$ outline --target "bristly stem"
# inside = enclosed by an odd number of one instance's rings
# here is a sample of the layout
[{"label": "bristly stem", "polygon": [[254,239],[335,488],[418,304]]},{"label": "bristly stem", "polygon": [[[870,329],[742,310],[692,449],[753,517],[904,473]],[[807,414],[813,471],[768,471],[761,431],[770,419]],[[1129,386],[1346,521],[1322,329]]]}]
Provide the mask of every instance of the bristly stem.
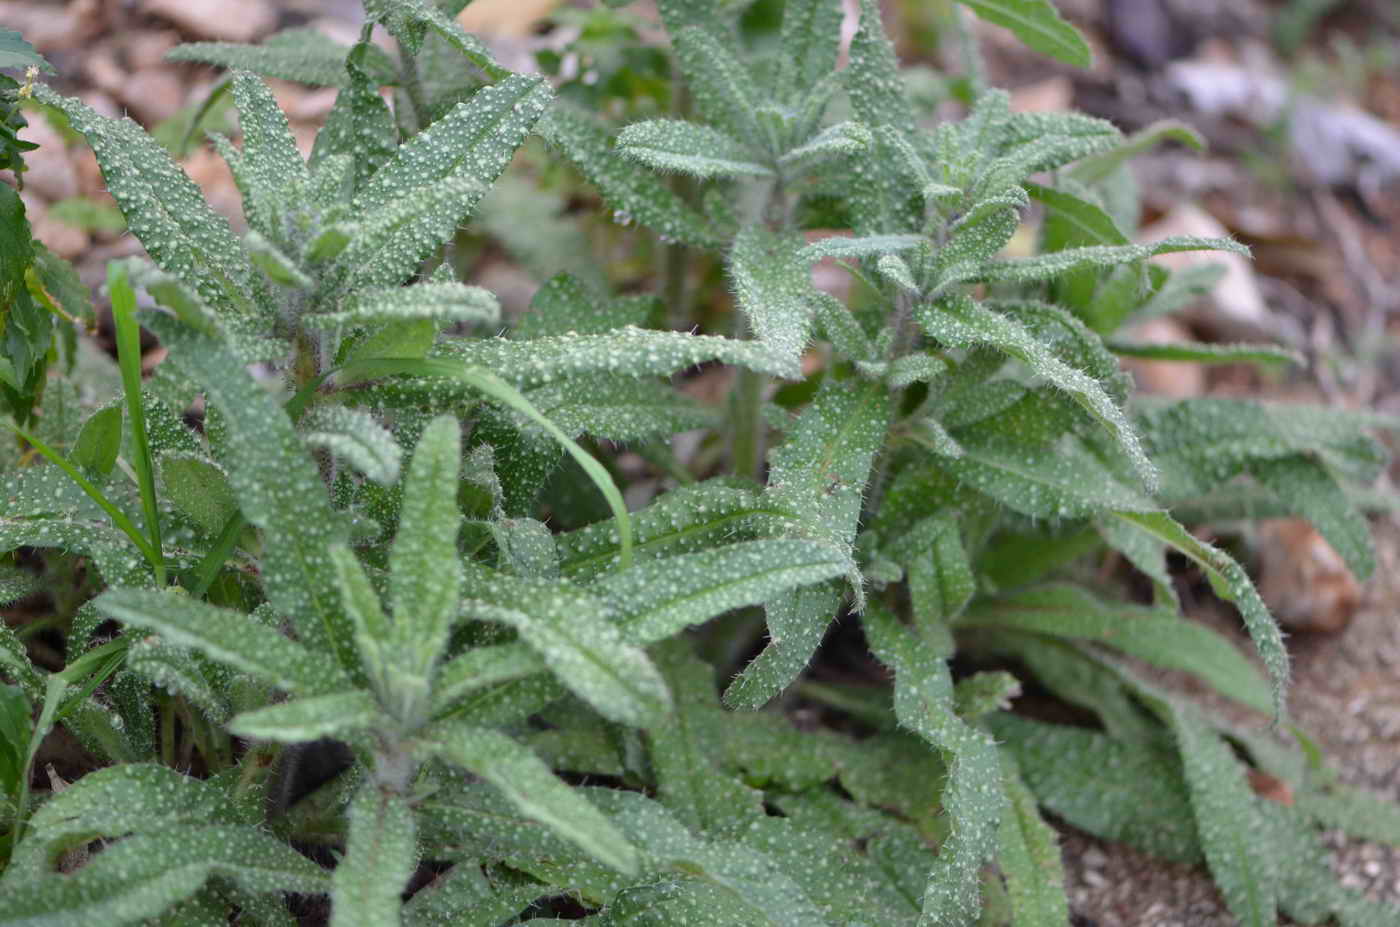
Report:
[{"label": "bristly stem", "polygon": [[403,82],[403,87],[413,112],[415,132],[424,130],[430,123],[426,99],[424,96],[420,74],[417,67],[416,59],[405,51],[400,56],[400,71]]}]

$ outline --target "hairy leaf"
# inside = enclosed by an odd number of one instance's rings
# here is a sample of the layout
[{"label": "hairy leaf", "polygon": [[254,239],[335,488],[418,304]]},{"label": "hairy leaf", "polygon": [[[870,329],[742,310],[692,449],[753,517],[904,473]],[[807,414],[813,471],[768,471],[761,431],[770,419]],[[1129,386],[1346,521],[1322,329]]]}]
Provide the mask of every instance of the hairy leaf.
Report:
[{"label": "hairy leaf", "polygon": [[331,927],[384,927],[400,924],[401,896],[416,868],[418,854],[413,813],[403,796],[368,782],[358,790],[347,811],[348,829],[345,854],[337,864],[331,879]]},{"label": "hairy leaf", "polygon": [[617,137],[618,150],[628,157],[659,170],[683,173],[703,179],[718,177],[751,176],[772,176],[772,170],[755,159],[748,147],[716,129],[678,120],[659,119],[628,125]]},{"label": "hairy leaf", "polygon": [[[241,69],[265,76],[317,86],[346,87],[349,83],[344,62],[351,49],[312,29],[297,28],[284,30],[269,36],[255,45],[221,42],[200,42],[181,44],[167,53],[166,60],[199,62],[228,69]],[[391,60],[381,49],[374,47],[365,56],[365,65],[378,84],[395,83],[396,72]]]}]

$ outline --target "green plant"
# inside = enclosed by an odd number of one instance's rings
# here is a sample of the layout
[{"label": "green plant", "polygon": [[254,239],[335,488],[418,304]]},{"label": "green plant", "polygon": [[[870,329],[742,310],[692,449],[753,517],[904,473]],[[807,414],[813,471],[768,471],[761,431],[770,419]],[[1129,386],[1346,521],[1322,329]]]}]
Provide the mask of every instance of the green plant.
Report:
[{"label": "green plant", "polygon": [[[1385,462],[1366,415],[1218,400],[1133,404],[1115,354],[1287,363],[1288,353],[1257,346],[1140,346],[1114,338],[1124,320],[1172,311],[1204,284],[1144,262],[1162,251],[1240,246],[1201,238],[1132,245],[1137,208],[1125,159],[1182,128],[1162,125],[1130,138],[1088,116],[1012,114],[1005,93],[981,88],[966,119],[934,125],[907,98],[873,1],[864,3],[847,70],[836,73],[840,3],[791,0],[781,10],[781,54],[749,52],[744,4],[659,3],[687,93],[661,96],[676,112],[618,127],[556,99],[543,79],[507,73],[441,8],[422,0],[365,0],[369,23],[352,50],[288,34],[257,48],[191,46],[177,55],[342,88],[306,162],[265,84],[245,69],[231,77],[244,145],[214,136],[242,191],[249,230],[237,237],[149,135],[42,87],[34,90],[92,144],[116,203],[151,257],[111,267],[120,372],[98,360],[51,384],[27,442],[54,465],[11,461],[0,549],[37,548],[55,574],[80,556],[100,578],[55,606],[68,651],[61,672],[40,671],[15,632],[0,632],[6,766],[22,794],[11,805],[0,924],[292,922],[286,895],[329,894],[331,924],[483,924],[569,912],[598,924],[1067,923],[1058,849],[1038,805],[1085,829],[1210,867],[1232,910],[1248,924],[1272,924],[1276,907],[1303,919],[1382,924],[1391,915],[1328,878],[1316,830],[1361,819],[1383,840],[1399,837],[1390,806],[1340,788],[1284,709],[1287,658],[1278,631],[1239,564],[1189,534],[1172,510],[1205,520],[1287,511],[1309,516],[1362,576],[1372,568],[1367,526],[1351,497]],[[662,236],[662,291],[700,305],[706,270],[721,262],[738,311],[731,337],[655,328],[671,307],[554,276],[504,337],[494,296],[455,279],[458,232],[534,131],[599,192],[614,221]],[[1266,672],[1218,635],[1179,617],[1167,550],[1191,560],[1243,617]],[[65,724],[104,765],[38,803],[27,796],[36,744],[53,723]],[[968,4],[1041,50],[1082,62],[1088,47],[1044,0]],[[801,679],[836,619],[860,630],[893,686]],[[330,737],[349,745],[350,767],[299,802],[270,795],[295,746]],[[1152,606],[1065,581],[1088,553],[1116,549],[1153,584]],[[1021,684],[1006,668],[952,674],[950,659],[1019,668],[1099,726],[1049,725],[1010,713]],[[1257,727],[1228,720],[1158,683],[1149,666],[1188,672],[1259,716]],[[716,361],[740,369],[726,410],[690,400],[672,379]],[[623,443],[673,484],[628,513]],[[1035,257],[1000,257],[1032,201],[1045,213]],[[803,731],[766,706],[788,692],[840,722]],[[854,278],[849,305],[811,286],[809,267],[835,258]],[[1255,797],[1244,776],[1249,764],[1287,782],[1299,800],[1290,808]],[[136,319],[170,351],[153,378],[139,379]],[[715,683],[767,624],[768,642],[719,695]],[[102,384],[105,406],[76,417],[79,374]],[[667,438],[697,428],[710,436],[693,460],[673,454]],[[373,23],[399,39],[397,62],[368,43]],[[202,429],[180,419],[203,396]],[[806,241],[820,227],[852,234]]]}]

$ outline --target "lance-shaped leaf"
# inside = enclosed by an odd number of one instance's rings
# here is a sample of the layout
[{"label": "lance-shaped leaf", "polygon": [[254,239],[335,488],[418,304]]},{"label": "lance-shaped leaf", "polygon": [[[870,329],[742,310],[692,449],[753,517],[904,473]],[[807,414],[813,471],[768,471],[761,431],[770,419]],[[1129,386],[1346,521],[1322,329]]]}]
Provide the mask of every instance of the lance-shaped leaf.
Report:
[{"label": "lance-shaped leaf", "polygon": [[1267,344],[1232,344],[1189,342],[1155,343],[1112,339],[1105,344],[1116,355],[1152,360],[1169,360],[1208,364],[1253,363],[1263,366],[1281,366],[1304,363],[1303,356],[1293,349]]},{"label": "lance-shaped leaf", "polygon": [[434,418],[420,436],[405,480],[397,534],[389,555],[390,593],[394,614],[392,641],[397,659],[404,660],[417,672],[426,673],[440,655],[456,613],[462,578],[456,543],[462,516],[455,503],[461,455],[460,428],[455,418],[445,415]]},{"label": "lance-shaped leaf", "polygon": [[1093,64],[1093,57],[1087,42],[1077,29],[1062,18],[1050,0],[958,0],[986,21],[1007,28],[1032,49],[1077,67],[1088,68]]},{"label": "lance-shaped leaf", "polygon": [[859,28],[852,40],[850,68],[847,73],[846,86],[854,111],[861,122],[871,128],[888,126],[904,137],[912,136],[915,130],[914,109],[905,92],[893,46],[883,30],[879,7],[875,0],[861,0]]},{"label": "lance-shaped leaf", "polygon": [[569,378],[530,390],[527,397],[539,410],[568,434],[585,434],[617,442],[629,442],[719,424],[717,412],[675,391],[667,384],[640,378],[621,378],[606,373]]},{"label": "lance-shaped leaf", "polygon": [[1273,704],[1275,716],[1281,719],[1286,715],[1285,688],[1288,676],[1289,661],[1279,628],[1258,594],[1244,569],[1226,553],[1195,538],[1165,512],[1114,512],[1113,515],[1177,550],[1204,570],[1215,594],[1235,604],[1270,676],[1273,686]]},{"label": "lance-shaped leaf", "polygon": [[879,604],[872,603],[862,621],[874,654],[895,672],[895,712],[901,724],[911,729],[942,754],[949,773],[941,801],[952,830],[940,848],[923,897],[923,920],[931,924],[972,922],[980,911],[978,880],[981,867],[996,851],[998,825],[1007,806],[996,745],[989,735],[961,720],[954,712],[952,681],[944,659],[898,624],[897,620]]},{"label": "lance-shaped leaf", "polygon": [[518,386],[537,386],[559,378],[599,372],[634,377],[666,376],[691,366],[716,360],[779,376],[795,376],[792,363],[777,354],[769,345],[714,336],[640,329],[629,326],[602,334],[570,336],[550,336],[521,341],[501,338],[445,341],[434,348],[435,356],[456,357],[467,363],[495,371],[497,375]]},{"label": "lance-shaped leaf", "polygon": [[1076,269],[1095,267],[1106,267],[1144,259],[1162,254],[1187,251],[1216,250],[1249,256],[1248,248],[1230,239],[1187,236],[1174,236],[1162,240],[1143,244],[1088,246],[1044,254],[1029,258],[1009,259],[987,262],[980,271],[961,279],[991,282],[1026,282],[1049,279]]},{"label": "lance-shaped leaf", "polygon": [[870,148],[874,140],[869,130],[860,124],[848,121],[828,127],[802,144],[783,153],[778,162],[780,167],[789,175],[812,169],[819,164],[840,157],[859,154]]},{"label": "lance-shaped leaf", "polygon": [[961,347],[983,344],[993,347],[1021,361],[1035,373],[1066,392],[1083,408],[1106,427],[1141,479],[1150,487],[1155,486],[1156,470],[1148,459],[1135,431],[1122,411],[1092,377],[1060,360],[1046,346],[1013,320],[993,312],[969,297],[963,296],[934,305],[922,307],[916,311],[916,319],[929,334],[950,346]]},{"label": "lance-shaped leaf", "polygon": [[1163,141],[1170,139],[1182,143],[1198,152],[1206,148],[1205,139],[1192,126],[1173,120],[1159,120],[1130,135],[1111,150],[1084,159],[1069,172],[1069,176],[1082,184],[1095,184],[1104,180],[1115,170],[1132,158],[1151,149]]},{"label": "lance-shaped leaf", "polygon": [[128,226],[158,265],[193,288],[204,300],[222,309],[245,313],[253,309],[248,294],[255,292],[255,273],[238,239],[233,234],[226,219],[208,205],[198,187],[171,159],[168,153],[133,121],[105,118],[78,100],[60,96],[42,84],[35,87],[35,98],[64,112],[72,128],[84,135],[97,157],[107,187],[126,218]]},{"label": "lance-shaped leaf", "polygon": [[657,119],[629,125],[618,134],[617,145],[620,153],[658,170],[682,173],[703,179],[742,176],[772,176],[772,170],[758,161],[748,147],[716,129],[681,120]]},{"label": "lance-shaped leaf", "polygon": [[428,927],[449,923],[459,927],[494,927],[509,920],[527,908],[531,903],[549,892],[548,886],[522,876],[513,879],[505,872],[493,871],[491,880],[487,878],[476,860],[468,859],[460,862],[415,893],[403,909],[403,923],[408,927]]},{"label": "lance-shaped leaf", "polygon": [[2,927],[18,927],[49,923],[122,925],[154,918],[177,903],[193,896],[211,876],[220,876],[251,892],[297,892],[311,894],[326,891],[328,881],[323,870],[284,842],[251,827],[220,826],[186,826],[130,836],[104,849],[72,875],[51,874],[6,886],[6,903],[0,917]]},{"label": "lance-shaped leaf", "polygon": [[1358,579],[1365,580],[1374,572],[1375,564],[1369,526],[1365,518],[1323,463],[1310,456],[1299,455],[1268,460],[1260,460],[1250,464],[1250,472],[1265,486],[1291,507],[1310,521],[1343,559]]},{"label": "lance-shaped leaf", "polygon": [[[712,480],[678,488],[661,495],[647,507],[632,514],[636,539],[634,551],[638,559],[699,551],[716,545],[723,540],[780,524],[791,515],[752,489],[727,484],[725,480]],[[563,575],[585,582],[616,567],[619,553],[619,540],[614,522],[603,521],[575,531],[555,536]]]},{"label": "lance-shaped leaf", "polygon": [[452,724],[433,728],[429,742],[434,752],[446,761],[465,768],[499,789],[522,814],[545,825],[605,864],[626,874],[636,874],[639,862],[637,850],[607,817],[594,806],[579,792],[558,779],[538,757],[508,737],[495,731]]},{"label": "lance-shaped leaf", "polygon": [[[221,42],[200,42],[181,44],[167,53],[166,60],[197,62],[228,69],[241,69],[265,76],[316,86],[346,87],[350,83],[344,63],[352,48],[342,44],[313,29],[297,28],[284,30],[267,37],[255,45]],[[397,77],[393,63],[382,49],[373,46],[365,56],[365,67],[378,84],[393,84]]]},{"label": "lance-shaped leaf", "polygon": [[559,680],[606,717],[620,723],[643,727],[659,724],[670,709],[670,696],[663,679],[641,648],[627,642],[613,621],[608,603],[565,582],[514,577],[479,568],[472,571],[464,611],[472,617],[509,624],[536,651]]},{"label": "lance-shaped leaf", "polygon": [[807,540],[758,540],[732,544],[710,550],[649,561],[606,576],[590,587],[615,609],[625,639],[638,645],[664,639],[691,625],[702,623],[732,608],[761,603],[785,591],[845,574],[849,568],[849,558],[830,544]]},{"label": "lance-shaped leaf", "polygon": [[765,618],[768,630],[768,641],[764,648],[727,687],[724,693],[724,704],[730,708],[756,710],[764,706],[801,675],[816,652],[841,603],[841,584],[829,582],[800,588],[765,602]]},{"label": "lance-shaped leaf", "polygon": [[976,585],[957,521],[946,513],[940,513],[919,521],[902,537],[891,546],[889,554],[905,568],[914,620],[926,635],[947,634],[936,630],[956,619],[976,592]]},{"label": "lance-shaped leaf", "polygon": [[[318,134],[307,164],[317,175],[318,182],[330,172],[340,169],[349,173],[349,193],[358,191],[367,179],[395,154],[398,141],[398,132],[391,112],[378,90],[383,81],[374,76],[373,62],[380,49],[367,42],[359,42],[343,61],[342,73],[347,80]],[[344,160],[339,168],[333,168],[336,156]]]},{"label": "lance-shaped leaf", "polygon": [[210,672],[187,650],[154,637],[150,637],[131,644],[126,653],[125,669],[172,694],[180,695],[215,724],[224,724],[232,712],[228,699],[223,690],[227,679]]},{"label": "lance-shaped leaf", "polygon": [[981,601],[960,618],[959,625],[1012,628],[1071,639],[1098,641],[1156,665],[1193,673],[1222,692],[1264,713],[1272,710],[1272,694],[1265,680],[1248,660],[1224,638],[1200,624],[1163,611],[1122,604],[1101,603],[1075,585],[1052,585],[997,599]]},{"label": "lance-shaped leaf", "polygon": [[1222,738],[1183,707],[1169,703],[1167,719],[1177,740],[1200,841],[1209,869],[1230,910],[1246,927],[1264,927],[1277,923],[1277,870],[1273,856],[1276,848],[1267,840],[1259,839],[1264,832],[1257,798],[1248,783],[1245,767]]},{"label": "lance-shaped leaf", "polygon": [[842,5],[836,0],[790,0],[784,4],[780,45],[784,52],[780,57],[778,84],[780,98],[787,101],[808,90],[835,68],[841,35]]},{"label": "lance-shaped leaf", "polygon": [[334,405],[323,405],[312,409],[299,423],[303,439],[308,446],[326,449],[345,461],[369,479],[382,485],[392,485],[398,479],[402,450],[390,432],[363,410]]},{"label": "lance-shaped leaf", "polygon": [[433,251],[453,236],[459,224],[469,216],[548,105],[551,90],[542,81],[517,75],[485,88],[396,150],[395,155],[367,180],[352,202],[352,213],[361,217],[360,230],[338,258],[353,287],[398,285]]},{"label": "lance-shaped leaf", "polygon": [[259,78],[247,72],[237,72],[233,80],[234,94],[239,110],[239,123],[244,139],[240,168],[235,175],[242,187],[244,206],[250,225],[272,242],[283,241],[283,223],[279,220],[287,207],[297,205],[287,201],[291,195],[288,188],[295,184],[305,184],[308,179],[307,167],[295,144],[286,118],[266,84]]},{"label": "lance-shaped leaf", "polygon": [[103,523],[68,518],[32,518],[10,519],[0,518],[0,550],[11,551],[23,546],[59,549],[83,553],[90,557],[104,581],[110,585],[146,586],[152,582],[147,564],[137,557],[138,548],[133,545],[128,535]]},{"label": "lance-shaped leaf", "polygon": [[672,41],[681,70],[692,93],[696,106],[707,120],[739,139],[753,145],[763,145],[763,136],[756,117],[761,95],[745,67],[724,44],[719,41],[715,33],[699,26],[688,26],[672,33]]},{"label": "lance-shaped leaf", "polygon": [[662,179],[649,172],[639,170],[611,148],[611,132],[590,116],[565,104],[556,104],[539,126],[539,131],[550,144],[562,152],[598,190],[620,224],[627,225],[635,221],[670,240],[706,249],[718,247],[722,240],[705,217],[694,210],[670,189]]},{"label": "lance-shaped leaf", "polygon": [[444,325],[455,322],[480,322],[493,325],[499,321],[500,307],[495,295],[484,289],[455,282],[427,282],[405,287],[359,289],[342,301],[335,312],[309,313],[302,317],[302,324],[309,328],[323,330],[344,326],[426,319]]},{"label": "lance-shaped leaf", "polygon": [[808,342],[813,308],[806,297],[812,288],[806,266],[798,255],[802,240],[795,236],[779,238],[757,224],[743,228],[735,239],[729,258],[729,268],[739,307],[747,317],[755,338],[764,343],[790,368],[786,376],[793,379],[800,376],[800,357]]},{"label": "lance-shaped leaf", "polygon": [[478,38],[466,32],[456,20],[441,10],[438,5],[430,0],[364,0],[365,18],[381,23],[412,55],[418,55],[427,31],[432,31],[484,72],[488,77],[499,79],[511,73],[496,63],[489,50]]},{"label": "lance-shaped leaf", "polygon": [[238,714],[229,724],[229,731],[243,737],[289,743],[309,741],[332,736],[344,737],[357,733],[392,725],[393,720],[389,718],[371,693],[362,689],[298,699]]},{"label": "lance-shaped leaf", "polygon": [[896,253],[925,245],[927,240],[920,236],[903,234],[888,234],[850,237],[842,236],[830,236],[807,245],[801,249],[800,258],[808,262],[815,262],[824,258],[835,258],[858,259]]},{"label": "lance-shaped leaf", "polygon": [[[1187,788],[1182,776],[1181,760],[1160,735],[1150,742],[1125,742],[1085,728],[1039,722],[1004,713],[989,719],[992,731],[1016,760],[1023,778],[1042,806],[1077,827],[1111,841],[1122,841],[1164,859],[1189,863],[1201,861],[1201,852]],[[1083,782],[1093,780],[1095,789],[1084,789]]]},{"label": "lance-shaped leaf", "polygon": [[96,607],[105,615],[130,625],[156,631],[173,643],[196,650],[219,662],[290,692],[317,693],[344,684],[345,678],[332,659],[289,639],[277,631],[241,613],[200,602],[172,591],[113,589],[96,599]]},{"label": "lance-shaped leaf", "polygon": [[160,765],[148,763],[128,763],[100,769],[87,774],[40,806],[27,822],[25,839],[16,850],[6,874],[6,880],[38,878],[63,851],[86,844],[97,837],[115,838],[134,833],[160,833],[170,828],[208,821],[216,815],[227,798],[217,787]]},{"label": "lance-shaped leaf", "polygon": [[1040,817],[1035,797],[1022,781],[1015,759],[1002,752],[1003,786],[1008,796],[1008,804],[999,828],[998,865],[1006,879],[1015,923],[1027,927],[1061,927],[1070,921],[1063,866],[1055,831]]},{"label": "lance-shaped leaf", "polygon": [[224,459],[244,517],[263,532],[262,578],[268,597],[278,611],[290,618],[302,639],[312,646],[332,649],[346,668],[358,666],[333,576],[324,554],[326,546],[339,540],[339,522],[329,505],[324,484],[286,414],[273,397],[254,382],[237,358],[211,338],[154,314],[143,321],[171,351],[170,360],[190,378],[202,386],[227,425]]},{"label": "lance-shaped leaf", "polygon": [[418,854],[414,816],[404,796],[368,782],[363,784],[352,800],[346,813],[348,827],[345,855],[339,860],[331,879],[331,927],[383,927],[400,923],[401,897],[417,866]]},{"label": "lance-shaped leaf", "polygon": [[541,656],[526,643],[513,643],[474,648],[444,663],[439,670],[433,682],[433,695],[436,709],[444,709],[467,693],[546,672],[547,666]]}]

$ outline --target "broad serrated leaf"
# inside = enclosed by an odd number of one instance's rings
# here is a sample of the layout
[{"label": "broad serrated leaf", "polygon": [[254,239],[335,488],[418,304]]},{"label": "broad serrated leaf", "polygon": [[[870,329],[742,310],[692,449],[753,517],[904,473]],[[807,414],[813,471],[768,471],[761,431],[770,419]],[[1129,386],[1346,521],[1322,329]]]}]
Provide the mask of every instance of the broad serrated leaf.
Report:
[{"label": "broad serrated leaf", "polygon": [[[270,35],[255,45],[223,42],[200,42],[181,44],[167,53],[166,60],[198,62],[228,69],[241,69],[265,76],[316,86],[346,87],[349,83],[344,61],[352,49],[313,29],[296,27]],[[365,55],[364,67],[378,84],[396,83],[396,70],[390,58],[379,48],[373,47]]]},{"label": "broad serrated leaf", "polygon": [[613,220],[625,226],[635,221],[653,230],[666,239],[712,250],[721,244],[720,237],[707,220],[676,195],[662,180],[649,172],[639,170],[611,148],[610,132],[589,115],[563,104],[556,104],[537,128],[548,142],[563,153],[598,190],[613,213]]},{"label": "broad serrated leaf", "polygon": [[537,652],[562,683],[606,717],[620,723],[644,727],[661,723],[671,706],[665,683],[642,649],[627,642],[612,621],[611,609],[605,601],[562,581],[530,580],[476,568],[471,572],[463,610],[476,618],[504,623],[514,628],[524,642]]},{"label": "broad serrated leaf", "polygon": [[733,608],[761,603],[787,590],[843,575],[849,570],[849,558],[830,544],[808,540],[756,540],[727,545],[713,549],[643,562],[621,572],[604,576],[589,589],[612,605],[625,640],[637,645],[665,639],[690,625],[699,624]]},{"label": "broad serrated leaf", "polygon": [[996,313],[968,297],[964,296],[916,310],[916,319],[930,335],[951,346],[966,347],[980,344],[990,346],[1019,360],[1037,374],[1068,394],[1109,431],[1141,480],[1151,488],[1155,486],[1157,474],[1128,418],[1106,393],[1100,383],[1082,371],[1063,362],[1023,327],[1011,319]]},{"label": "broad serrated leaf", "polygon": [[325,486],[286,414],[273,397],[254,382],[237,358],[213,339],[176,324],[170,319],[151,315],[143,321],[170,351],[171,362],[203,387],[209,399],[218,407],[228,428],[223,457],[244,518],[263,532],[263,556],[261,576],[269,600],[292,621],[298,633],[309,645],[333,650],[345,668],[357,666],[348,623],[341,611],[333,574],[324,558],[325,547],[340,540],[340,525],[327,500]]},{"label": "broad serrated leaf", "polygon": [[1032,49],[1077,67],[1087,68],[1093,65],[1093,57],[1087,42],[1077,29],[1062,18],[1050,0],[957,0],[986,21],[1009,29],[1023,42]]},{"label": "broad serrated leaf", "polygon": [[1276,718],[1283,718],[1286,712],[1285,687],[1288,676],[1289,658],[1278,626],[1263,603],[1244,569],[1226,553],[1195,538],[1165,512],[1127,512],[1119,511],[1112,514],[1177,550],[1204,570],[1215,594],[1235,604],[1269,674],[1273,687],[1273,707]]},{"label": "broad serrated leaf", "polygon": [[54,69],[34,48],[20,33],[9,29],[0,29],[0,68],[27,68],[32,66],[49,73],[54,73]]},{"label": "broad serrated leaf", "polygon": [[217,536],[229,519],[238,513],[238,505],[225,471],[219,466],[200,455],[185,453],[174,453],[161,455],[159,468],[165,499],[208,535]]},{"label": "broad serrated leaf", "polygon": [[495,731],[454,725],[443,725],[432,730],[431,748],[443,759],[468,770],[496,787],[525,816],[542,823],[601,862],[626,874],[635,874],[640,866],[637,850],[608,818],[579,792],[558,779],[538,757],[511,739]]},{"label": "broad serrated leaf", "polygon": [[197,187],[159,144],[130,119],[117,120],[102,116],[75,98],[63,97],[41,85],[35,89],[35,98],[64,112],[74,130],[84,135],[97,157],[107,187],[126,218],[128,227],[160,267],[190,286],[211,305],[238,313],[250,313],[254,305],[248,296],[256,292],[253,268],[225,218],[212,210]]},{"label": "broad serrated leaf", "polygon": [[1007,804],[995,742],[984,732],[967,724],[954,714],[952,682],[945,660],[903,628],[881,605],[872,603],[862,622],[875,655],[895,672],[895,712],[902,725],[911,729],[942,754],[948,773],[941,800],[952,830],[940,848],[923,897],[921,924],[966,923],[976,918],[981,908],[978,882],[981,867],[996,851],[998,826]]},{"label": "broad serrated leaf", "polygon": [[617,149],[622,154],[658,170],[687,174],[701,179],[742,176],[772,176],[772,170],[760,162],[749,148],[719,130],[685,121],[669,119],[657,119],[628,125],[617,136]]},{"label": "broad serrated leaf", "polygon": [[347,832],[345,855],[338,862],[331,879],[331,927],[394,927],[400,923],[402,905],[400,898],[417,867],[418,853],[414,816],[405,797],[388,789],[382,789],[367,781],[361,787],[346,810]]},{"label": "broad serrated leaf", "polygon": [[96,599],[96,606],[105,615],[127,624],[156,631],[173,643],[200,651],[212,659],[291,692],[316,693],[344,684],[344,677],[330,657],[307,648],[244,614],[195,601],[180,593],[130,589],[112,589]]}]

